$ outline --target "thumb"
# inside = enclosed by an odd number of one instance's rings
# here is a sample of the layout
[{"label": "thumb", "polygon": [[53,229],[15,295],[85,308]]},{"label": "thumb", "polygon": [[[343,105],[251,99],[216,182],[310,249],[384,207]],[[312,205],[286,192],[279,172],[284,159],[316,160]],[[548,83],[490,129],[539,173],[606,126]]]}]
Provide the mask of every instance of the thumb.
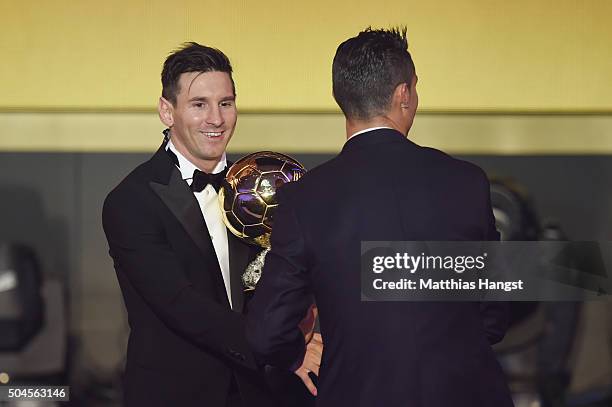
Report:
[{"label": "thumb", "polygon": [[309,375],[307,370],[303,368],[301,368],[297,370],[296,369],[295,373],[302,381],[306,387],[313,396],[317,396],[317,389]]}]

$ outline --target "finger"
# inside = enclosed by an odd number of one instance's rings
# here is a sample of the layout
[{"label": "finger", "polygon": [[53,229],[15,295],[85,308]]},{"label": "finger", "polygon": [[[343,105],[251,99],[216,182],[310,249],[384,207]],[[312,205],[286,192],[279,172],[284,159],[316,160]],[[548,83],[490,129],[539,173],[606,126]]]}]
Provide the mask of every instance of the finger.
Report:
[{"label": "finger", "polygon": [[320,356],[313,353],[308,353],[305,357],[302,363],[302,366],[308,369],[309,369],[314,366],[320,366],[321,362],[321,358]]},{"label": "finger", "polygon": [[317,376],[319,376],[320,362],[320,360],[305,360],[303,364],[302,363],[302,368],[304,368],[309,371],[313,372]]},{"label": "finger", "polygon": [[313,346],[319,348],[319,349],[323,349],[324,345],[323,343],[313,338],[307,345],[307,347],[309,346]]},{"label": "finger", "polygon": [[313,338],[309,344],[307,345],[309,346],[313,346],[322,349],[324,346],[323,342],[320,341],[314,338]]},{"label": "finger", "polygon": [[313,355],[316,359],[320,360],[322,357],[323,348],[324,347],[311,344],[307,345],[307,349],[306,356]]},{"label": "finger", "polygon": [[303,368],[308,371],[315,373],[316,376],[318,376],[320,367],[315,363],[304,363],[301,368]]},{"label": "finger", "polygon": [[307,371],[308,372],[310,372],[314,373],[317,377],[319,376],[319,372],[320,366],[315,363],[304,363],[300,369],[303,369]]},{"label": "finger", "polygon": [[307,370],[300,368],[295,372],[302,381],[306,387],[313,396],[317,396],[317,389],[313,382],[309,376]]},{"label": "finger", "polygon": [[316,351],[318,353],[322,354],[324,347],[325,346],[321,343],[316,341],[311,341],[307,346],[307,351],[310,350]]}]

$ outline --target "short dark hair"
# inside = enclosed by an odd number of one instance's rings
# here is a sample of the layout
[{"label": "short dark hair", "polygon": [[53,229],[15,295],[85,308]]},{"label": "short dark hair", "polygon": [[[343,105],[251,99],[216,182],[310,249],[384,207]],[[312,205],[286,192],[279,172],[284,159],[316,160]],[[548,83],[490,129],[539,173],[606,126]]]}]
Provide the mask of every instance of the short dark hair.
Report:
[{"label": "short dark hair", "polygon": [[334,58],[332,68],[333,94],[336,101],[346,117],[355,119],[366,120],[378,115],[383,114],[390,108],[391,98],[396,87],[403,82],[410,85],[415,73],[414,63],[408,49],[408,45],[406,37],[407,28],[375,29],[369,27],[356,36],[345,41],[339,45]]},{"label": "short dark hair", "polygon": [[209,72],[216,71],[228,73],[230,77],[234,94],[235,94],[235,85],[232,76],[232,67],[228,58],[225,54],[218,49],[201,45],[195,42],[187,42],[182,45],[182,47],[175,51],[165,60],[161,76],[162,86],[162,96],[176,106],[177,96],[180,92],[180,88],[179,81],[181,74],[191,72]]}]

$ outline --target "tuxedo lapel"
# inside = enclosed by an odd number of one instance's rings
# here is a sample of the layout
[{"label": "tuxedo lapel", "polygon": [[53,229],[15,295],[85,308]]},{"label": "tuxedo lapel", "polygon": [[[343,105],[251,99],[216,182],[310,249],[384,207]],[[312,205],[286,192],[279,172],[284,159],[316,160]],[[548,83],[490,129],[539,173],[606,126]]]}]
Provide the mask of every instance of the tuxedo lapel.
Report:
[{"label": "tuxedo lapel", "polygon": [[155,172],[154,178],[149,184],[151,188],[159,197],[182,226],[195,244],[205,259],[211,258],[215,260],[207,263],[215,266],[211,273],[220,296],[228,301],[225,286],[212,241],[198,202],[187,184],[182,178],[180,172],[172,162],[163,149],[164,144],[152,159]]},{"label": "tuxedo lapel", "polygon": [[213,247],[204,219],[197,201],[189,188],[182,178],[177,168],[172,173],[168,184],[166,185],[154,182],[150,182],[150,186],[179,221],[197,246],[204,255],[210,255]]}]

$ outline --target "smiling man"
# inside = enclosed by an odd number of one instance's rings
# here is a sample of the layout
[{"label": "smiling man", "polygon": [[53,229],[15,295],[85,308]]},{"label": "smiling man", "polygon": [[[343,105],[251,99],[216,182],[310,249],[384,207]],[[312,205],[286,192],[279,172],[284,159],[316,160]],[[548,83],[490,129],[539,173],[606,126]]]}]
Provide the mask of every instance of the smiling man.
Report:
[{"label": "smiling man", "polygon": [[[225,71],[195,72],[187,72],[180,75],[176,88],[171,84],[173,72],[168,63],[162,75],[163,81],[168,82],[169,89],[164,91],[159,103],[159,112],[161,121],[170,129],[170,146],[178,151],[191,163],[209,173],[213,173],[215,168],[219,163],[226,164],[225,155],[225,149],[233,134],[237,118],[234,84],[229,72]],[[221,69],[232,70],[227,60],[219,59],[218,63]],[[182,91],[175,95],[176,89]]]},{"label": "smiling man", "polygon": [[165,60],[162,75],[163,89],[158,108],[161,121],[167,126],[164,142],[151,159],[135,169],[109,194],[104,204],[103,223],[128,314],[130,329],[124,384],[125,406],[276,406],[246,344],[243,313],[244,298],[240,277],[255,251],[228,232],[222,220],[216,194],[227,167],[225,149],[233,134],[237,118],[232,68],[227,57],[219,50],[190,42]]}]

